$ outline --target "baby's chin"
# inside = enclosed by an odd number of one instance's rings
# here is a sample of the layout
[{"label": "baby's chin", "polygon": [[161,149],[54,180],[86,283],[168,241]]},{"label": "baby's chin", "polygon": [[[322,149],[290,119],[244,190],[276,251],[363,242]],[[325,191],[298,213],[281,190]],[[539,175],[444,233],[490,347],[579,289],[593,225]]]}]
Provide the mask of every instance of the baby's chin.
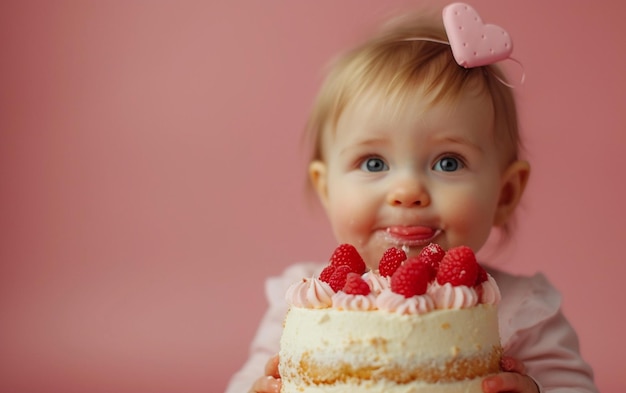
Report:
[{"label": "baby's chin", "polygon": [[[425,246],[413,247],[399,247],[407,254],[407,258],[416,257],[420,254],[423,249],[429,245],[423,245]],[[442,244],[435,241],[432,242],[428,244],[437,244],[443,248],[446,249],[445,245]]]}]

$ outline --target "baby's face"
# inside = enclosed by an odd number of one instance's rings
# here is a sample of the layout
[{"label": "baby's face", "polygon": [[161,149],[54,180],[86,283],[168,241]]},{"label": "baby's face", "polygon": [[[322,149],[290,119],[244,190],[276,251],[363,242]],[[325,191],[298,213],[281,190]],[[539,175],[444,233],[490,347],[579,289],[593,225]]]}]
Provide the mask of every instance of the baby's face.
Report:
[{"label": "baby's face", "polygon": [[409,250],[409,256],[417,255],[421,248],[431,242],[436,242],[446,249],[464,244],[477,251],[485,243],[492,227],[501,191],[502,161],[494,138],[493,109],[486,97],[463,95],[454,103],[444,102],[429,106],[419,93],[409,104],[401,108],[386,105],[382,98],[374,95],[359,100],[348,106],[340,118],[336,130],[326,135],[323,145],[325,161],[311,163],[313,178],[338,242],[355,244],[370,268],[377,268],[379,260],[385,250],[391,246],[402,247]]}]

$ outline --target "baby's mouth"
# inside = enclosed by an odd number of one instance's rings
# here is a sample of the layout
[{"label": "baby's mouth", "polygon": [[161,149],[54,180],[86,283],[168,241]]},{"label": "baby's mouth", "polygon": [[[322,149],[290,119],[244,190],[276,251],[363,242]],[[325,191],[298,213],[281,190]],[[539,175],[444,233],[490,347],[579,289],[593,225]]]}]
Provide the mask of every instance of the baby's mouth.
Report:
[{"label": "baby's mouth", "polygon": [[431,242],[441,233],[440,229],[424,226],[391,226],[386,229],[386,240],[390,243],[397,246],[415,247],[428,245]]}]

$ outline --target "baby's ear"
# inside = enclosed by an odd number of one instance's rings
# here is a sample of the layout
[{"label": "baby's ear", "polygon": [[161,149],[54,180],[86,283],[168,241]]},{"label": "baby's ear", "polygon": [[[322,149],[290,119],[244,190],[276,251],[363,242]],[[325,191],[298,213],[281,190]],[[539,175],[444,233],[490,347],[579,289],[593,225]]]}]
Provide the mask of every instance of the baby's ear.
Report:
[{"label": "baby's ear", "polygon": [[327,168],[325,163],[319,160],[314,160],[309,165],[309,174],[310,180],[323,206],[325,207],[327,203],[328,196],[327,187]]},{"label": "baby's ear", "polygon": [[494,226],[502,226],[508,221],[518,204],[522,196],[528,181],[530,173],[530,164],[526,161],[515,161],[507,168],[503,175],[497,209],[494,218]]}]

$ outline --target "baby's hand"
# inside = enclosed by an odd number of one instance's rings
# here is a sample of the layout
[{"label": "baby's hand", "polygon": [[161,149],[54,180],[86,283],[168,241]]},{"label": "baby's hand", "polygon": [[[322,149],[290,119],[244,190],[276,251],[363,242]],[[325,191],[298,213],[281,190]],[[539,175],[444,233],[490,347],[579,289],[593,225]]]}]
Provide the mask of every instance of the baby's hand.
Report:
[{"label": "baby's hand", "polygon": [[526,370],[524,364],[518,360],[510,357],[503,357],[501,362],[502,372],[496,375],[484,379],[482,384],[483,392],[486,393],[499,393],[503,392],[522,393],[539,393],[537,385],[531,378],[526,375]]},{"label": "baby's hand", "polygon": [[270,358],[265,367],[265,376],[260,378],[255,381],[249,393],[279,393],[281,389],[281,382],[279,373],[278,368],[278,364],[279,360],[278,355],[276,355]]}]

